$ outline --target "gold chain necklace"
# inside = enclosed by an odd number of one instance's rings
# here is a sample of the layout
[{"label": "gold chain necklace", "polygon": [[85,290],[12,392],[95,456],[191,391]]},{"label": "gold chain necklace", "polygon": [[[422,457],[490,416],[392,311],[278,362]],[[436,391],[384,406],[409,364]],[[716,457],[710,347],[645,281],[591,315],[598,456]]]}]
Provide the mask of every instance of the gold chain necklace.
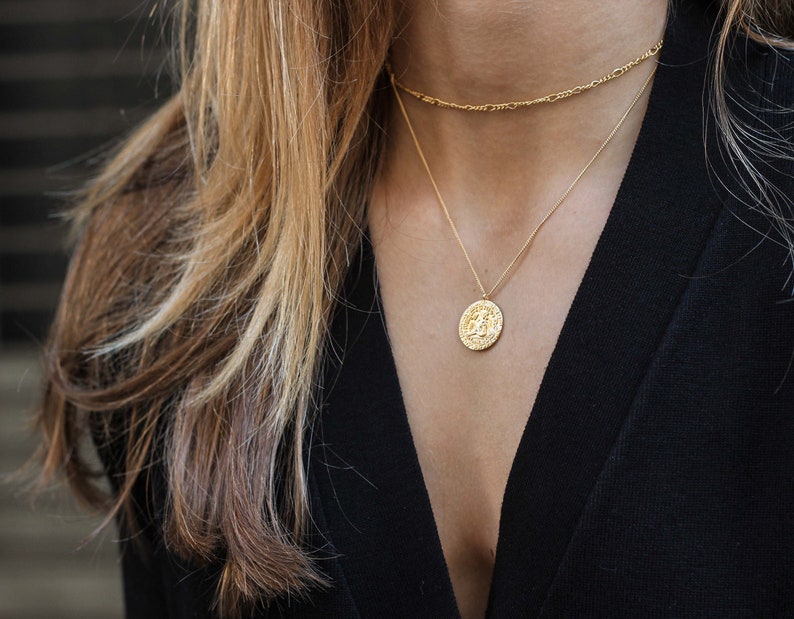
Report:
[{"label": "gold chain necklace", "polygon": [[585,92],[623,75],[649,58],[656,55],[661,49],[663,45],[663,40],[659,40],[655,45],[633,60],[603,76],[586,84],[580,85],[573,88],[529,100],[499,103],[479,104],[460,104],[443,100],[410,88],[404,85],[397,80],[390,66],[386,67],[393,85],[423,102],[443,108],[463,111],[488,112],[519,109],[542,103],[549,103]]},{"label": "gold chain necklace", "polygon": [[472,272],[483,298],[471,304],[464,312],[459,322],[459,336],[462,342],[467,348],[477,351],[489,348],[499,339],[503,326],[503,315],[500,309],[490,298],[521,258],[533,241],[540,229],[564,201],[617,133],[643,94],[655,74],[656,68],[654,68],[618,122],[592,157],[537,225],[514,258],[507,267],[490,290],[485,289],[465,247],[429,167],[401,97],[393,74],[391,74],[391,83],[399,106],[413,140],[415,147],[429,178],[438,201]]}]

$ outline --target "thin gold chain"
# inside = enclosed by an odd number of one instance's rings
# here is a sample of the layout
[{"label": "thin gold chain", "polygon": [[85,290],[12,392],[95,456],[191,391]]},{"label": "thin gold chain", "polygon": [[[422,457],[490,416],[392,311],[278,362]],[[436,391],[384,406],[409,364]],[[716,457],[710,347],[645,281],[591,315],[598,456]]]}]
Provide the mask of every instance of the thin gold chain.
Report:
[{"label": "thin gold chain", "polygon": [[438,201],[442,208],[446,218],[463,253],[470,269],[482,294],[483,299],[488,300],[502,283],[533,241],[541,228],[570,194],[585,174],[617,133],[642,96],[653,77],[656,71],[656,67],[647,78],[627,109],[604,141],[589,161],[579,173],[565,191],[540,221],[526,240],[517,254],[504,271],[490,290],[486,291],[459,234],[431,171],[399,92],[393,74],[391,81],[396,98],[413,140],[415,147],[429,178]]},{"label": "thin gold chain", "polygon": [[664,44],[662,39],[652,47],[635,59],[599,78],[588,83],[555,93],[529,100],[499,103],[479,104],[460,104],[443,100],[410,88],[404,85],[397,80],[389,64],[387,68],[392,83],[399,89],[423,102],[443,108],[465,111],[482,112],[488,112],[521,109],[537,104],[553,102],[583,93],[623,75],[649,58],[658,54]]}]

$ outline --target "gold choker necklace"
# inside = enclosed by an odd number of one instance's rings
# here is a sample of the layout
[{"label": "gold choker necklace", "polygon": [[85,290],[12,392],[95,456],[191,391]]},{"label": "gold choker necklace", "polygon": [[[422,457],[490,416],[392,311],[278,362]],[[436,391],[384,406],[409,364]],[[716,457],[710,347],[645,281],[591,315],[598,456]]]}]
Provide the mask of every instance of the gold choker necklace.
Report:
[{"label": "gold choker necklace", "polygon": [[468,348],[476,351],[488,349],[498,340],[503,328],[503,316],[501,310],[490,298],[519,261],[531,244],[541,228],[568,196],[619,130],[645,91],[656,71],[655,67],[637,93],[629,106],[597,151],[534,229],[513,259],[489,291],[485,289],[465,247],[429,167],[401,97],[393,73],[391,77],[391,83],[399,106],[413,140],[415,147],[429,178],[437,199],[460,247],[482,295],[482,299],[474,302],[465,310],[459,322],[459,336],[463,344]]},{"label": "gold choker necklace", "polygon": [[566,90],[529,100],[499,103],[477,104],[462,104],[446,101],[423,93],[405,86],[397,80],[389,64],[385,65],[393,86],[423,102],[443,108],[463,111],[484,112],[511,110],[519,109],[542,103],[549,103],[580,94],[619,77],[623,75],[649,58],[656,55],[661,49],[663,45],[663,39],[633,60],[603,76],[586,84],[580,85]]}]

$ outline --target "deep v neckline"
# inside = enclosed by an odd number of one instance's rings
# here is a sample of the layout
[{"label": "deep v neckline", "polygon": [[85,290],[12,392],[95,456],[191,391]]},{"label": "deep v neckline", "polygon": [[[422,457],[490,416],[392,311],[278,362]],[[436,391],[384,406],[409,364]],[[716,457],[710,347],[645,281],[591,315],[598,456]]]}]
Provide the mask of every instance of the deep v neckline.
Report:
[{"label": "deep v neckline", "polygon": [[[643,124],[618,195],[558,338],[512,464],[501,509],[499,536],[488,607],[488,617],[539,616],[597,477],[604,466],[637,389],[709,233],[718,206],[710,190],[702,148],[702,95],[709,27],[703,13],[680,6],[671,22]],[[366,241],[332,330],[332,351],[327,360],[324,405],[311,458],[331,543],[339,557],[348,585],[363,617],[458,617],[458,610],[403,401],[379,301],[372,249]],[[672,187],[663,180],[676,179]]]}]

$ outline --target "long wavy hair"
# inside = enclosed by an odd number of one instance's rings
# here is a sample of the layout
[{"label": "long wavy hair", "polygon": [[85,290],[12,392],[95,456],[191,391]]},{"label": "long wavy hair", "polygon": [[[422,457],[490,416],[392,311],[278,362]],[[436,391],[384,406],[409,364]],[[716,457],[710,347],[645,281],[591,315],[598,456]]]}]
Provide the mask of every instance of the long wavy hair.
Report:
[{"label": "long wavy hair", "polygon": [[[315,408],[327,330],[343,280],[361,239],[367,200],[379,158],[388,99],[379,85],[397,20],[394,0],[182,1],[175,10],[180,85],[176,94],[110,158],[73,211],[77,244],[46,353],[46,390],[37,419],[43,434],[43,479],[61,475],[88,506],[101,509],[132,531],[140,514],[131,497],[156,468],[165,476],[164,510],[157,521],[168,549],[192,563],[222,565],[216,594],[221,614],[236,617],[255,604],[322,583],[304,543],[309,520],[304,458],[305,435]],[[747,128],[733,120],[725,100],[722,60],[736,32],[771,45],[792,47],[794,7],[789,0],[724,0],[722,29],[717,40],[711,94],[726,144],[741,166],[746,156]],[[113,492],[104,491],[84,447],[87,433],[108,454]],[[790,223],[782,211],[769,208],[791,248]]]}]

